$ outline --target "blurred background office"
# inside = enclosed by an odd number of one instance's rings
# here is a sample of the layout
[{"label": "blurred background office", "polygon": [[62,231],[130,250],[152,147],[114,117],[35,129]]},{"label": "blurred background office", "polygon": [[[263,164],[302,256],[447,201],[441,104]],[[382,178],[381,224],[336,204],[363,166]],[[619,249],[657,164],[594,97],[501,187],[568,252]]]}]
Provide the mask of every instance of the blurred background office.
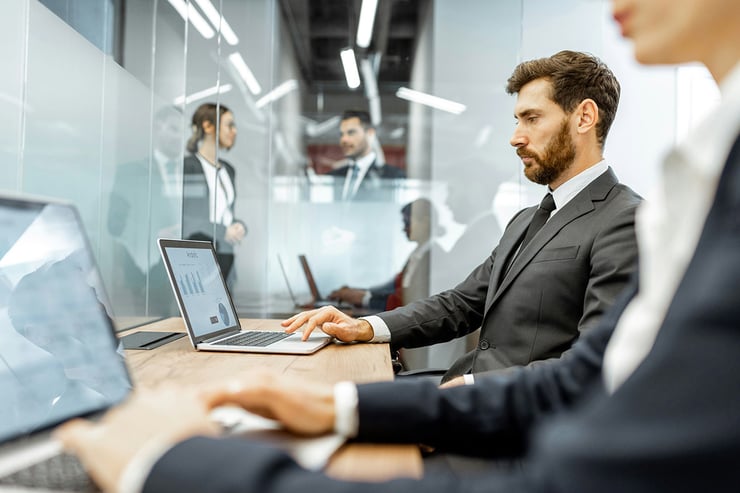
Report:
[{"label": "blurred background office", "polygon": [[[236,209],[250,232],[234,249],[234,298],[242,315],[263,316],[293,308],[276,257],[285,259],[286,274],[307,292],[296,255],[307,254],[320,289],[326,293],[338,285],[373,286],[400,272],[414,246],[401,235],[400,207],[421,197],[431,200],[438,211],[442,234],[431,233],[439,246],[429,257],[429,292],[437,292],[460,280],[490,252],[513,212],[539,201],[544,190],[527,182],[509,140],[514,127],[513,98],[504,93],[505,82],[518,62],[565,49],[588,51],[604,59],[622,82],[622,102],[604,154],[620,178],[648,199],[661,153],[717,101],[717,90],[703,67],[647,68],[637,66],[610,18],[608,2],[597,0],[187,0],[5,0],[0,18],[0,57],[3,61],[0,98],[0,191],[50,196],[74,202],[80,210],[109,290],[119,329],[169,314],[164,307],[155,238],[164,235],[179,236],[182,230],[182,167],[162,178],[166,160],[183,163],[186,141],[191,133],[189,117],[206,100],[232,109],[240,140],[227,157],[236,170]],[[403,169],[407,178],[384,180],[377,195],[360,200],[336,200],[337,178],[327,174],[343,156],[339,143],[340,116],[347,107],[369,111],[376,133],[377,153],[387,164]],[[464,350],[462,341],[429,348],[419,365],[445,366]]]}]

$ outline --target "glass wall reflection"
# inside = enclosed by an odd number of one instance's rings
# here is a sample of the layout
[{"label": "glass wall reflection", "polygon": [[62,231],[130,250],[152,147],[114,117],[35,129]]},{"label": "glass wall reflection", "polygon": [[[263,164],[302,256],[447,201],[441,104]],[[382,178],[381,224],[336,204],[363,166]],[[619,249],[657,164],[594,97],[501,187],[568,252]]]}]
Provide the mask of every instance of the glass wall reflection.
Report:
[{"label": "glass wall reflection", "polygon": [[[359,32],[360,2],[335,0],[135,0],[102,2],[99,22],[54,13],[38,0],[11,0],[0,18],[0,51],[11,76],[0,79],[0,160],[0,189],[72,200],[80,209],[121,328],[177,313],[155,244],[158,237],[210,239],[217,245],[237,306],[243,316],[283,316],[315,301],[299,257],[305,257],[320,296],[332,293],[368,310],[387,309],[454,286],[491,253],[513,213],[540,200],[543,190],[527,182],[510,144],[515,98],[504,93],[505,82],[518,62],[565,49],[588,51],[604,58],[623,83],[622,103],[606,149],[606,158],[622,180],[648,197],[658,157],[676,134],[676,70],[638,68],[609,18],[608,3],[589,0],[466,1],[464,10],[456,0],[381,0],[366,39]],[[464,349],[464,340],[410,356],[416,366],[444,366]],[[681,93],[681,100],[707,101],[706,91]],[[355,62],[356,81],[346,75],[344,62]],[[642,112],[653,107],[649,129]]]}]

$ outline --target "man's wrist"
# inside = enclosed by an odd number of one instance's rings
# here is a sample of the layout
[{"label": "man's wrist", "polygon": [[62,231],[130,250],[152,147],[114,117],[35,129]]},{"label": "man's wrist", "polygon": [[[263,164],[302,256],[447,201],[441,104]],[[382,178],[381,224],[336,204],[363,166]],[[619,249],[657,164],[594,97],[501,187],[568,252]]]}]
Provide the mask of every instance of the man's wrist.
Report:
[{"label": "man's wrist", "polygon": [[360,325],[360,335],[357,341],[364,342],[370,342],[374,337],[374,331],[372,325],[366,320],[361,317],[358,321]]},{"label": "man's wrist", "polygon": [[334,389],[334,410],[335,414],[334,427],[334,431],[338,434],[346,438],[354,438],[357,434],[359,425],[358,408],[358,399],[357,386],[352,382],[346,381],[342,381],[335,384]]}]

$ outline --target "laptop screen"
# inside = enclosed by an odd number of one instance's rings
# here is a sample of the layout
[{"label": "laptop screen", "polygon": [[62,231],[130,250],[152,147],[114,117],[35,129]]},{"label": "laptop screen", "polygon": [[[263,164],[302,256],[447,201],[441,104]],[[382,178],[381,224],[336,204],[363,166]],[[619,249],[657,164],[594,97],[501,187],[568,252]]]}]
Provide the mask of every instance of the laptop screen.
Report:
[{"label": "laptop screen", "polygon": [[211,243],[185,240],[167,240],[161,239],[160,244],[172,284],[175,288],[182,314],[195,341],[199,341],[206,337],[224,330],[239,327],[238,320],[230,297],[224,282]]},{"label": "laptop screen", "polygon": [[0,441],[52,426],[67,419],[105,409],[122,400],[132,388],[109,314],[109,308],[98,271],[75,209],[69,205],[0,197],[0,342],[0,397]]}]

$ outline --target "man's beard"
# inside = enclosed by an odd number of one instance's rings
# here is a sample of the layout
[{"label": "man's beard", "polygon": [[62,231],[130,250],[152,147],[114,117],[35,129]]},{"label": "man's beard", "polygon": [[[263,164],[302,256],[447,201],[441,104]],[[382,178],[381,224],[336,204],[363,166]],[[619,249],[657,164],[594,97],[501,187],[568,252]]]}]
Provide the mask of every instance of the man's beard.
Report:
[{"label": "man's beard", "polygon": [[550,141],[544,151],[542,156],[532,151],[527,151],[523,148],[517,149],[517,155],[521,158],[527,157],[533,159],[536,163],[529,166],[525,166],[524,172],[526,177],[531,181],[543,185],[547,185],[553,182],[565,172],[572,164],[575,158],[576,152],[574,144],[568,128],[568,120],[564,119],[559,131]]}]

